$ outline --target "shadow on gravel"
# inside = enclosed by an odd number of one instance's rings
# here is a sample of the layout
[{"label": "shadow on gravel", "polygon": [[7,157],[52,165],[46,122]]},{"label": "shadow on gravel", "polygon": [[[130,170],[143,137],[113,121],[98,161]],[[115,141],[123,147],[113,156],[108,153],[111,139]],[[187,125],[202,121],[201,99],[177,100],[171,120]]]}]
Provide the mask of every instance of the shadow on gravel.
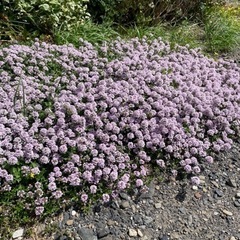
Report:
[{"label": "shadow on gravel", "polygon": [[187,184],[183,184],[185,185],[182,185],[178,193],[175,197],[176,200],[180,202],[183,202],[184,201],[186,197],[186,192],[187,194],[186,190]]}]

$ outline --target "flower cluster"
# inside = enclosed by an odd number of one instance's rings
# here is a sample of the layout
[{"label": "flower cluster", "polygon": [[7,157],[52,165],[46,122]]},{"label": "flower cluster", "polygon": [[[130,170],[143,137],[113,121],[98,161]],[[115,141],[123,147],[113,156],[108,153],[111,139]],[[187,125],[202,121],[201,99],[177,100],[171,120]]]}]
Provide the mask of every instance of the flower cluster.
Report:
[{"label": "flower cluster", "polygon": [[[163,169],[177,160],[178,167],[172,170],[175,176],[180,169],[192,175],[192,184],[199,184],[200,160],[210,163],[214,160],[210,155],[210,151],[230,150],[232,143],[231,137],[237,133],[240,117],[240,70],[234,62],[218,61],[204,57],[200,51],[178,46],[174,50],[160,39],[151,41],[135,39],[129,41],[116,40],[97,49],[89,43],[81,40],[81,46],[77,49],[70,45],[57,46],[37,41],[31,46],[11,45],[0,50],[0,183],[1,191],[10,191],[17,181],[16,169],[20,165],[20,176],[31,183],[35,181],[35,194],[30,194],[35,202],[35,214],[40,215],[44,210],[44,206],[51,198],[58,199],[65,195],[66,187],[74,188],[84,204],[92,194],[101,193],[103,201],[109,201],[110,197],[134,184],[138,187],[144,186],[143,180],[151,163]],[[43,187],[39,182],[42,176],[46,177],[47,184]],[[21,190],[18,196],[23,197],[27,193]]]}]

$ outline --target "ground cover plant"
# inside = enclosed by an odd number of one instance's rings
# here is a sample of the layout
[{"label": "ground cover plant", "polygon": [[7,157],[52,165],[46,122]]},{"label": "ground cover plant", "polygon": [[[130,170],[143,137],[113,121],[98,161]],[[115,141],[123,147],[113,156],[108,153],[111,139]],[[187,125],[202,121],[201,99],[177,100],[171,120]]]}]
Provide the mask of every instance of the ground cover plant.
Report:
[{"label": "ground cover plant", "polygon": [[200,50],[177,46],[173,48],[159,38],[154,40],[140,39],[124,40],[120,38],[114,41],[95,47],[87,41],[80,40],[78,49],[71,44],[62,46],[37,41],[29,46],[17,44],[2,48],[0,54],[0,180],[1,204],[4,210],[1,218],[1,222],[11,211],[24,221],[28,215],[42,217],[50,210],[54,211],[68,200],[77,202],[79,206],[83,206],[97,199],[107,202],[117,196],[118,192],[133,187],[142,188],[146,177],[150,172],[150,167],[169,170],[169,174],[185,173],[193,184],[199,184],[198,174],[201,170],[201,164],[213,162],[211,152],[228,151],[233,143],[232,138],[239,134],[240,108],[240,70],[234,62],[215,61],[202,55]]}]

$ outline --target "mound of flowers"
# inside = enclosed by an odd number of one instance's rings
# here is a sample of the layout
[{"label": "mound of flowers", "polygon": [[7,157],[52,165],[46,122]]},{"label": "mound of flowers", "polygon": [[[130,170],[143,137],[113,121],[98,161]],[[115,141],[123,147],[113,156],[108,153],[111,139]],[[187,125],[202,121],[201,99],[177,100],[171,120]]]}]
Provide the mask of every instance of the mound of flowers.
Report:
[{"label": "mound of flowers", "polygon": [[201,163],[211,163],[213,159],[210,153],[229,150],[233,142],[232,137],[238,134],[240,115],[240,70],[234,62],[215,61],[204,56],[200,51],[178,46],[171,50],[169,44],[160,40],[134,39],[127,41],[119,39],[110,43],[106,43],[98,48],[80,39],[80,48],[69,45],[59,46],[37,41],[30,46],[14,45],[0,49],[0,193],[14,190],[26,209],[33,209],[36,215],[42,215],[46,204],[52,200],[62,199],[71,193],[84,204],[96,196],[107,202],[121,191],[132,186],[140,188],[144,185],[144,178],[149,174],[149,165],[162,169],[172,167],[172,174],[176,174],[180,171],[186,172],[190,177],[193,184],[199,184],[198,174],[201,170]]}]

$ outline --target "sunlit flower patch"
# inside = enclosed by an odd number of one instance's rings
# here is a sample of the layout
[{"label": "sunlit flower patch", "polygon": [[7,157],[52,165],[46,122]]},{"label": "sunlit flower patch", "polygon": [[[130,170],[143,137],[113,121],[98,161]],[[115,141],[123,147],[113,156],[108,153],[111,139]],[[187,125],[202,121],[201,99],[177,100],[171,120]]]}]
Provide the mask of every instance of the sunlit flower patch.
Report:
[{"label": "sunlit flower patch", "polygon": [[36,215],[41,215],[44,211],[44,206],[52,199],[58,200],[72,193],[84,204],[96,196],[106,203],[119,192],[131,186],[141,188],[144,184],[144,179],[149,173],[149,166],[162,169],[173,167],[169,172],[176,175],[178,171],[186,172],[191,178],[193,184],[200,184],[197,176],[201,171],[201,163],[213,163],[211,152],[228,151],[233,143],[232,137],[236,135],[240,118],[240,70],[234,62],[215,61],[206,57],[198,50],[192,50],[185,47],[170,48],[168,44],[159,39],[153,41],[134,39],[127,41],[119,39],[97,48],[86,42],[81,40],[81,45],[78,49],[71,45],[60,46],[37,42],[30,46],[13,45],[0,49],[0,192],[10,191],[17,188],[17,197],[26,202],[25,208],[34,209]]}]

